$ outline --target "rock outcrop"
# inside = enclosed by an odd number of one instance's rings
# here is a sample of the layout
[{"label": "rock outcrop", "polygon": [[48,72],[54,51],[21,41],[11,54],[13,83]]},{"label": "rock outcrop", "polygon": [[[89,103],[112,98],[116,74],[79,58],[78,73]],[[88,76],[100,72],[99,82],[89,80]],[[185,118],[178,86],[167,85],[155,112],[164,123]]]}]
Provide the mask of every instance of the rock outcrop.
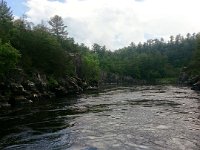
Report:
[{"label": "rock outcrop", "polygon": [[24,73],[22,69],[16,69],[11,71],[6,78],[5,76],[4,79],[0,79],[0,107],[14,106],[20,104],[27,104],[31,103],[35,101],[54,98],[55,97],[64,97],[73,94],[78,94],[84,91],[88,86],[85,81],[83,81],[77,77],[71,77],[67,76],[57,79],[56,80],[56,84],[51,84],[47,78],[47,76],[43,74],[39,73],[34,73],[31,77]]},{"label": "rock outcrop", "polygon": [[199,81],[193,84],[191,89],[194,90],[196,90],[200,91],[200,79]]},{"label": "rock outcrop", "polygon": [[188,72],[188,68],[186,67],[184,67],[181,72],[179,77],[178,82],[180,84],[188,85],[191,86],[191,89],[194,90],[200,91],[200,75],[192,75]]}]

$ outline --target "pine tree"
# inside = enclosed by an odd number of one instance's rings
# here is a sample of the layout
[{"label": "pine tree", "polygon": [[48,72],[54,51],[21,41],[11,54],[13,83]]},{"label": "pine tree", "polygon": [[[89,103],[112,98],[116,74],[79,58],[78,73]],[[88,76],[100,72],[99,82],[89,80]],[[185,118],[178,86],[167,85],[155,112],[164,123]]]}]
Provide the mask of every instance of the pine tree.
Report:
[{"label": "pine tree", "polygon": [[51,27],[50,32],[51,30],[52,35],[53,34],[58,38],[66,38],[68,33],[67,34],[66,27],[68,26],[65,26],[63,21],[62,17],[61,17],[57,15],[53,16],[55,17],[50,18],[50,21],[48,22]]},{"label": "pine tree", "polygon": [[6,2],[3,0],[1,0],[0,3],[0,39],[2,39],[2,42],[7,42],[8,40],[8,35],[12,25],[13,15],[12,17],[12,12],[10,8],[11,7],[8,7]]}]

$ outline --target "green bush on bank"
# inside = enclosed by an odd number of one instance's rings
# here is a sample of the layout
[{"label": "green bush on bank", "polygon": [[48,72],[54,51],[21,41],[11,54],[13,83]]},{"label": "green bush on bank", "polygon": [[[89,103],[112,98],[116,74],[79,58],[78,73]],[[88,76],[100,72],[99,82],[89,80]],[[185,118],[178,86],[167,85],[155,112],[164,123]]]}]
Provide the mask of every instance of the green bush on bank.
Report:
[{"label": "green bush on bank", "polygon": [[18,61],[21,56],[18,50],[14,48],[9,44],[11,43],[8,43],[2,44],[0,40],[0,74],[2,75],[6,73],[11,69],[15,68],[17,63],[18,63]]}]

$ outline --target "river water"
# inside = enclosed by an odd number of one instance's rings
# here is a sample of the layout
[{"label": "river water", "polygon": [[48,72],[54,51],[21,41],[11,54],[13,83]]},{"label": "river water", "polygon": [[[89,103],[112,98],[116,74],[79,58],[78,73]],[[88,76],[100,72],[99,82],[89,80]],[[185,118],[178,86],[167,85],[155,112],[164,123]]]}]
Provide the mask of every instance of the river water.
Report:
[{"label": "river water", "polygon": [[135,150],[200,150],[200,93],[193,91],[186,87],[164,86],[135,86],[133,87],[115,87],[104,90],[97,93],[84,94],[77,97],[38,102],[25,107],[18,107],[11,110],[0,110],[0,149],[11,150],[52,150],[67,150],[65,149],[74,150]]}]

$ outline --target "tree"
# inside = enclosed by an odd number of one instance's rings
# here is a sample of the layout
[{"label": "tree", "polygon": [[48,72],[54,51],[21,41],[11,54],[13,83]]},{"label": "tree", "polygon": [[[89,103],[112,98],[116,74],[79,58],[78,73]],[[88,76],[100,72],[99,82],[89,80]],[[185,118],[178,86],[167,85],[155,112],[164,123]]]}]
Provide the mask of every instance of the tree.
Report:
[{"label": "tree", "polygon": [[12,10],[11,12],[10,7],[8,7],[6,2],[3,0],[1,0],[0,3],[0,37],[2,40],[2,42],[7,42],[8,40],[8,36],[10,28],[11,29],[13,17],[12,14]]},{"label": "tree", "polygon": [[0,5],[0,22],[8,21],[12,21],[13,19],[12,12],[10,8],[10,7],[7,6],[7,3],[3,0],[1,0]]},{"label": "tree", "polygon": [[9,70],[15,68],[15,67],[17,63],[19,58],[20,58],[20,54],[19,51],[12,47],[9,43],[1,44],[1,40],[0,43],[0,75],[7,73]]},{"label": "tree", "polygon": [[31,64],[33,68],[47,74],[53,74],[57,76],[65,74],[67,69],[67,64],[68,58],[67,60],[67,55],[62,48],[60,44],[55,37],[50,34],[47,32],[39,29],[35,29],[35,30],[28,32],[25,33],[27,34],[23,37],[28,37],[28,39],[22,39],[27,41],[26,42],[25,48],[23,51],[24,56],[26,56],[30,58]]},{"label": "tree", "polygon": [[86,53],[83,57],[83,66],[82,71],[83,71],[82,75],[83,73],[83,78],[90,83],[91,81],[91,83],[95,81],[98,81],[99,77],[100,70],[99,66],[99,62],[97,57],[98,56],[94,54],[87,52],[89,53]]},{"label": "tree", "polygon": [[99,44],[95,43],[92,45],[92,50],[96,53],[98,54],[101,50],[101,46]]},{"label": "tree", "polygon": [[53,16],[55,17],[50,18],[50,21],[48,22],[51,27],[50,32],[51,30],[51,33],[55,35],[58,39],[61,38],[66,38],[68,33],[67,34],[66,27],[68,26],[65,26],[63,21],[62,17],[61,17],[57,15]]},{"label": "tree", "polygon": [[41,23],[35,26],[34,25],[34,30],[39,30],[43,31],[48,32],[48,29],[44,21],[42,19]]},{"label": "tree", "polygon": [[197,36],[196,43],[197,41],[195,52],[194,50],[194,54],[191,62],[191,66],[190,66],[192,74],[200,74],[200,34],[197,34]]},{"label": "tree", "polygon": [[174,41],[174,36],[170,36],[170,43],[172,44]]}]

